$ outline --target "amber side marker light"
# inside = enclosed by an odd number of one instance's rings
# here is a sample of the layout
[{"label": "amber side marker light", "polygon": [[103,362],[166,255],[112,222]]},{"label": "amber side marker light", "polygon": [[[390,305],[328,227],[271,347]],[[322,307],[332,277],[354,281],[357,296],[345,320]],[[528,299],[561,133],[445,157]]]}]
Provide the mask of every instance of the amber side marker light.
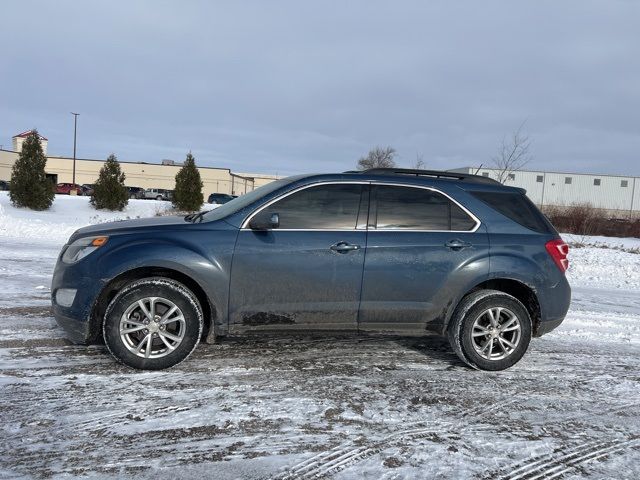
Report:
[{"label": "amber side marker light", "polygon": [[100,247],[104,245],[107,242],[108,238],[109,237],[103,236],[101,237],[96,237],[91,243],[92,246],[96,247]]}]

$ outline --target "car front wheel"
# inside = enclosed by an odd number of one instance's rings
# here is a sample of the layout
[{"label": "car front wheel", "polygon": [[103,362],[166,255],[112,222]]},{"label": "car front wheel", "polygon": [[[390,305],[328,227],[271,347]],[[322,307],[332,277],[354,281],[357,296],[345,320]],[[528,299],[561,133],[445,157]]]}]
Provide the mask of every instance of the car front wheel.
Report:
[{"label": "car front wheel", "polygon": [[104,319],[103,332],[105,343],[109,351],[118,361],[133,368],[155,370],[171,367],[185,360],[193,351],[199,342],[203,326],[203,314],[198,301],[191,291],[179,282],[161,277],[154,277],[136,281],[123,288],[113,299],[107,308]]},{"label": "car front wheel", "polygon": [[492,290],[479,290],[464,297],[456,309],[448,328],[448,336],[452,347],[461,360],[474,368],[493,371],[506,369],[512,366],[522,358],[527,350],[532,336],[532,322],[528,311],[518,299],[503,292]]}]

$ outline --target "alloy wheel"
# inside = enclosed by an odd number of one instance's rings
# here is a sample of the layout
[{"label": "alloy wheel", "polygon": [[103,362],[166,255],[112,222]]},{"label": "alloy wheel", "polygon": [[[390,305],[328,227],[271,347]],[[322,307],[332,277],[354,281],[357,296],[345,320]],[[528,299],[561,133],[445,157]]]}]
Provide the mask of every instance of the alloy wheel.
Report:
[{"label": "alloy wheel", "polygon": [[488,360],[501,360],[511,355],[516,349],[521,339],[522,327],[520,320],[511,310],[503,307],[494,307],[486,310],[479,315],[474,322],[471,333],[472,337],[472,343],[475,350],[480,356]]},{"label": "alloy wheel", "polygon": [[122,315],[119,325],[119,335],[126,348],[135,355],[145,358],[158,358],[166,356],[176,349],[182,343],[185,333],[186,327],[183,313],[176,304],[167,299],[159,297],[145,297],[131,304]]}]

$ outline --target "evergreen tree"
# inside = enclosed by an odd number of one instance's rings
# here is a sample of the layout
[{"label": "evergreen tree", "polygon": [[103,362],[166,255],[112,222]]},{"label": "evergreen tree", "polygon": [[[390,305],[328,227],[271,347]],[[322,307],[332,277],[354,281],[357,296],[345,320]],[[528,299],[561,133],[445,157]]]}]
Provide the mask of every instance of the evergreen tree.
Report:
[{"label": "evergreen tree", "polygon": [[202,206],[204,199],[202,190],[203,184],[200,174],[196,166],[194,156],[188,152],[184,165],[176,175],[175,179],[176,183],[175,190],[173,196],[173,206],[182,211],[198,211]]},{"label": "evergreen tree", "polygon": [[115,155],[111,154],[107,159],[99,174],[99,178],[93,187],[93,193],[91,196],[91,204],[97,209],[122,210],[127,206],[129,197],[128,190],[124,183],[125,179],[125,175],[121,170],[120,165]]},{"label": "evergreen tree", "polygon": [[11,202],[18,207],[26,207],[35,210],[45,210],[50,208],[55,196],[53,181],[46,178],[45,168],[47,159],[43,152],[38,133],[34,129],[24,141],[19,157],[13,165],[9,195]]}]

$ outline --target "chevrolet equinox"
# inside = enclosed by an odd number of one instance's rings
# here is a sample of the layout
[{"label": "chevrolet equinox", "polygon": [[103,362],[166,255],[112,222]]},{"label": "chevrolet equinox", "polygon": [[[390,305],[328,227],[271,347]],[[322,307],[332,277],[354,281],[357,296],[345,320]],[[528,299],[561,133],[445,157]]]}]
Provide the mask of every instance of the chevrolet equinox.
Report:
[{"label": "chevrolet equinox", "polygon": [[121,221],[84,227],[73,233],[59,256],[52,282],[52,299],[55,318],[74,343],[104,342],[115,358],[128,366],[143,369],[166,369],[186,359],[201,340],[212,344],[219,337],[255,332],[355,332],[398,335],[447,335],[453,350],[467,365],[484,370],[502,370],[515,364],[525,353],[532,337],[551,331],[563,321],[570,303],[570,288],[566,278],[568,246],[520,188],[505,186],[485,177],[447,172],[399,169],[374,169],[336,174],[303,175],[277,180],[207,212],[180,216]]}]

